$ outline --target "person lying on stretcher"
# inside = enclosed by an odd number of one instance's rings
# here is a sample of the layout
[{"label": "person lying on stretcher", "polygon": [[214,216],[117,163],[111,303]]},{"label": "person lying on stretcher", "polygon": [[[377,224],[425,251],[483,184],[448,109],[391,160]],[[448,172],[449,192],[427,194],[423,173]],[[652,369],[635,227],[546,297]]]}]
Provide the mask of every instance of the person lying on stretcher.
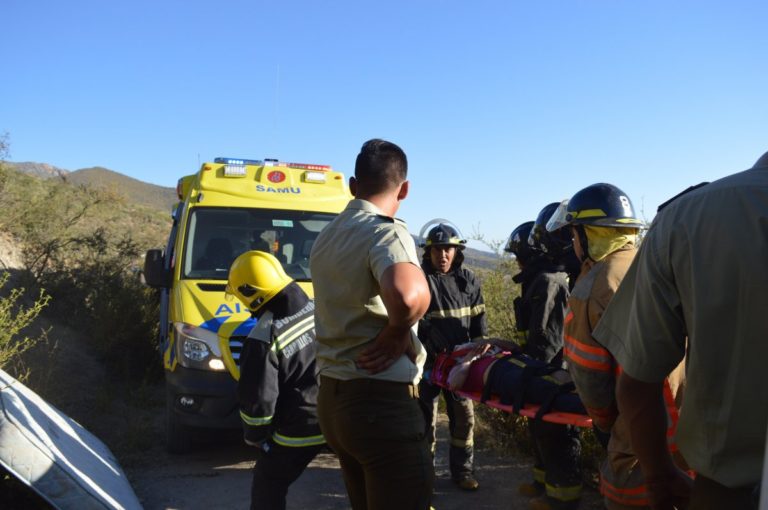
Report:
[{"label": "person lying on stretcher", "polygon": [[586,415],[586,411],[577,394],[571,378],[567,371],[560,368],[532,358],[522,353],[520,347],[513,342],[501,339],[492,339],[485,343],[467,343],[456,346],[453,352],[439,355],[430,375],[432,382],[455,391],[480,394],[483,402],[491,398],[497,398],[502,404],[513,405],[515,409],[520,409],[526,404],[534,404],[541,405],[539,415],[553,410]]}]

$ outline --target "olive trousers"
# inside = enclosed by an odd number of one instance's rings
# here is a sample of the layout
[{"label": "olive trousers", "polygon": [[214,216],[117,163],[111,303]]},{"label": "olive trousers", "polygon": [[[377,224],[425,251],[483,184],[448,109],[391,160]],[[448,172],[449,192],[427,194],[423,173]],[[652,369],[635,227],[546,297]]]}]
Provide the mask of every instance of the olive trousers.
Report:
[{"label": "olive trousers", "polygon": [[345,381],[321,376],[318,400],[318,414],[320,426],[327,443],[338,456],[351,505],[354,510],[429,510],[434,476],[432,460],[427,440],[424,415],[419,405],[417,387],[409,384],[363,378]]}]

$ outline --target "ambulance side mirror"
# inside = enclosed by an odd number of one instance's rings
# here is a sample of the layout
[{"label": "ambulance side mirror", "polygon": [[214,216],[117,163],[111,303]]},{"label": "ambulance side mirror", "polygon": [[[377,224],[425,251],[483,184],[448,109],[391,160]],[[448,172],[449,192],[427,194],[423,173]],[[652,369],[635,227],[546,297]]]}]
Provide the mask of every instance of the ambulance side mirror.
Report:
[{"label": "ambulance side mirror", "polygon": [[147,251],[145,258],[143,275],[144,283],[149,286],[155,288],[170,288],[171,284],[171,272],[164,267],[164,263],[162,250],[158,249],[152,249]]}]

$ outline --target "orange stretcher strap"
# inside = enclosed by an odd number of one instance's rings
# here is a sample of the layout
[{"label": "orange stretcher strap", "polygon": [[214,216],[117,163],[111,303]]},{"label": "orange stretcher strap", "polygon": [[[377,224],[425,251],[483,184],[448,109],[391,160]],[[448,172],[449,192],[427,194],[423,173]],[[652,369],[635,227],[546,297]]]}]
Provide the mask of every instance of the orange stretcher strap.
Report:
[{"label": "orange stretcher strap", "polygon": [[[588,428],[592,428],[592,419],[586,415],[571,413],[554,411],[543,415],[541,419],[548,422],[567,425],[571,425]],[[511,405],[503,404],[497,399],[488,399],[483,403],[490,407],[511,413],[515,413],[515,408]],[[527,404],[519,410],[519,415],[534,419],[540,406],[531,404]],[[481,393],[473,392],[456,391],[457,394],[478,402],[482,402]]]}]

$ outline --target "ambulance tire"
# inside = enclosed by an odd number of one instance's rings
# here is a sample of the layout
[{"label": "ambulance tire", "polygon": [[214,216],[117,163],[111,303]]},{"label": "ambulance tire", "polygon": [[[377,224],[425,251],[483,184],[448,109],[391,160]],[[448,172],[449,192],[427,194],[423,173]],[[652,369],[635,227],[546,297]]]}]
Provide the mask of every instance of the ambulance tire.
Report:
[{"label": "ambulance tire", "polygon": [[173,410],[173,396],[168,394],[166,404],[166,448],[169,453],[174,454],[184,454],[189,453],[192,449],[192,430],[187,426],[179,422],[179,418]]}]

